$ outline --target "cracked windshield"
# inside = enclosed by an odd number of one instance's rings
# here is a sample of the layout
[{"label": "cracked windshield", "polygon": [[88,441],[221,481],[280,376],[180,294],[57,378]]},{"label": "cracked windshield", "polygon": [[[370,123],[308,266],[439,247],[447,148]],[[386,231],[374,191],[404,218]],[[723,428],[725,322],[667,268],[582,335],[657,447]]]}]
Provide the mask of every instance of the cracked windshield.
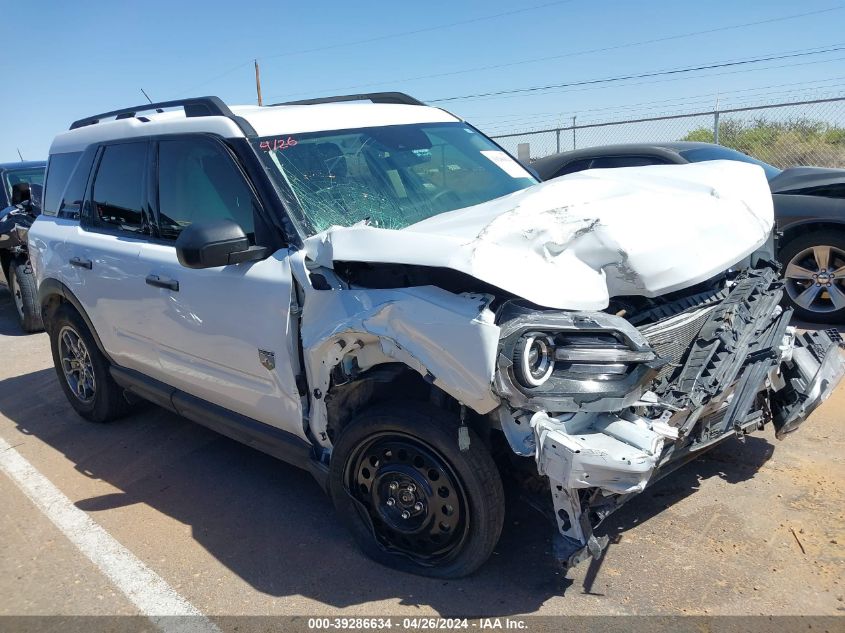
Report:
[{"label": "cracked windshield", "polygon": [[438,214],[482,203],[531,186],[537,180],[518,163],[490,141],[464,123],[431,123],[265,137],[253,143],[275,177],[281,178],[294,193],[302,210],[308,234],[315,234],[334,225],[348,226],[364,221],[379,228],[400,229]]}]

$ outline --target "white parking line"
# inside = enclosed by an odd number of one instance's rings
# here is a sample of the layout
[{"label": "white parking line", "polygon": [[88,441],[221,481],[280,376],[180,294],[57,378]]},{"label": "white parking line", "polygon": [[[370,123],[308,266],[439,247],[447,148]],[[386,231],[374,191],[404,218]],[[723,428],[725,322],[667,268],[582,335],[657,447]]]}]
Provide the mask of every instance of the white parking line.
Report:
[{"label": "white parking line", "polygon": [[131,553],[79,508],[7,442],[0,437],[0,467],[55,526],[123,592],[132,603],[160,629],[168,633],[220,633],[219,629],[157,574]]}]

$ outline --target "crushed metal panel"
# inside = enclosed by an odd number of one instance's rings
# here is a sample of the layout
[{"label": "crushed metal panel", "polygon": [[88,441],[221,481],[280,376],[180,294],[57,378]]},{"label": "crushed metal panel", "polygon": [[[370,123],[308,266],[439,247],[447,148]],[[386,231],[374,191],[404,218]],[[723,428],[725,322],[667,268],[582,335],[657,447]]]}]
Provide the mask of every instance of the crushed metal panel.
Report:
[{"label": "crushed metal panel", "polygon": [[308,258],[320,266],[331,268],[336,261],[396,263],[449,268],[469,275],[541,306],[562,309],[597,310],[605,309],[611,296],[636,295],[653,297],[691,286],[728,269],[767,242],[774,222],[772,200],[763,171],[758,166],[730,161],[712,161],[703,163],[585,171],[563,177],[475,206],[440,214],[400,230],[381,229],[361,224],[350,227],[333,227],[304,241]]}]

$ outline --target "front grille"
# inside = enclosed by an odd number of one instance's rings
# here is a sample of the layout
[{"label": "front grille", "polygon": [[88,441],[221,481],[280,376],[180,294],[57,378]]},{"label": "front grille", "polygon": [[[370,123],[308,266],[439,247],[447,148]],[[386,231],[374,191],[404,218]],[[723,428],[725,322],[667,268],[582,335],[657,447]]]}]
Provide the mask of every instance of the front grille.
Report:
[{"label": "front grille", "polygon": [[670,361],[660,371],[654,380],[658,382],[669,375],[680,365],[693,342],[698,336],[705,322],[712,312],[717,307],[719,303],[711,303],[700,307],[692,308],[654,323],[638,328],[659,356]]}]

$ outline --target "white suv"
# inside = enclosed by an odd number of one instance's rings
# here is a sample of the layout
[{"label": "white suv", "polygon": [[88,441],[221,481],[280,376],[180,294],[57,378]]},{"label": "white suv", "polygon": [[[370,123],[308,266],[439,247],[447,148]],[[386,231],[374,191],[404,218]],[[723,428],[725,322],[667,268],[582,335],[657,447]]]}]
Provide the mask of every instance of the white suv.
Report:
[{"label": "white suv", "polygon": [[557,556],[568,566],[600,553],[607,541],[592,532],[599,522],[632,495],[717,442],[773,424],[779,437],[796,428],[840,380],[844,367],[835,341],[825,332],[797,335],[783,309],[776,268],[760,257],[772,229],[772,201],[760,168],[734,162],[590,171],[542,183],[492,141],[453,115],[398,93],[377,93],[260,107],[231,107],[212,97],[132,107],[78,121],[52,142],[42,214],[29,232],[30,252],[59,381],[75,411],[91,421],[106,422],[126,413],[141,397],[312,472],[328,491],[340,515],[366,552],[385,564],[433,576],[454,577],[470,573],[486,560],[498,540],[504,517],[503,475],[536,492],[556,526]]}]

